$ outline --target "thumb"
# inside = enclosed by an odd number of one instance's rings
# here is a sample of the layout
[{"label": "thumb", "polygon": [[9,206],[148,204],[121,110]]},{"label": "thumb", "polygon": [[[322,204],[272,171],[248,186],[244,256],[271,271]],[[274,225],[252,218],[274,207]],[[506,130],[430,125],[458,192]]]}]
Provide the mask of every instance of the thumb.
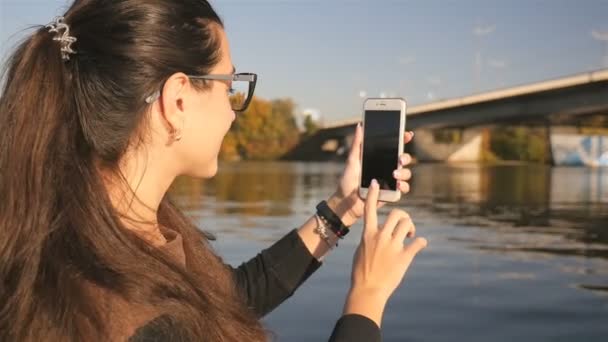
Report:
[{"label": "thumb", "polygon": [[350,149],[349,157],[348,158],[350,162],[359,161],[361,152],[361,148],[363,137],[363,129],[361,123],[359,122],[356,127],[355,129],[355,133]]}]

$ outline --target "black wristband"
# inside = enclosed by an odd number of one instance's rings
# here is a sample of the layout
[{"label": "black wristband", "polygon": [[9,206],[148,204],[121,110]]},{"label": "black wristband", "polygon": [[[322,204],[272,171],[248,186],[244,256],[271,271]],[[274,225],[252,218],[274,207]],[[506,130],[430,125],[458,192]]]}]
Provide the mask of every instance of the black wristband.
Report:
[{"label": "black wristband", "polygon": [[343,238],[349,231],[349,227],[345,226],[337,214],[334,213],[332,209],[328,205],[325,200],[317,204],[316,208],[317,210],[317,214],[325,219],[329,224],[330,229],[340,238]]}]

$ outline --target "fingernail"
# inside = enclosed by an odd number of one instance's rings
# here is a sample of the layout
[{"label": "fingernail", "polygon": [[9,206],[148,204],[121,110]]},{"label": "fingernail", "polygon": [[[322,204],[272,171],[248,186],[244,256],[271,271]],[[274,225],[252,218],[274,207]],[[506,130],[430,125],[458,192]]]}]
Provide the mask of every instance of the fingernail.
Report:
[{"label": "fingernail", "polygon": [[412,138],[414,137],[414,131],[410,131]]},{"label": "fingernail", "polygon": [[372,179],[371,184],[371,185],[373,188],[377,188],[378,187],[378,183],[376,179]]},{"label": "fingernail", "polygon": [[399,175],[399,171],[398,170],[394,170],[393,173],[393,175],[396,179]]}]

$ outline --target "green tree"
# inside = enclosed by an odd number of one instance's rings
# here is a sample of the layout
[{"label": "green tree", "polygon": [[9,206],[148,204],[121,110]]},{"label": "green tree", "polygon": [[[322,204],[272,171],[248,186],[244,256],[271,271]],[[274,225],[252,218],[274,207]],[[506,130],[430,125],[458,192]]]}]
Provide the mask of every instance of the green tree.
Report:
[{"label": "green tree", "polygon": [[505,127],[499,127],[494,129],[491,134],[490,143],[491,152],[497,157],[502,160],[511,160],[531,162],[538,162],[545,163],[548,159],[548,138],[542,130],[529,127],[519,126],[507,126]]},{"label": "green tree", "polygon": [[314,121],[311,114],[306,114],[303,124],[304,128],[304,133],[302,134],[306,137],[307,137],[312,135],[318,131],[320,127],[318,123]]}]

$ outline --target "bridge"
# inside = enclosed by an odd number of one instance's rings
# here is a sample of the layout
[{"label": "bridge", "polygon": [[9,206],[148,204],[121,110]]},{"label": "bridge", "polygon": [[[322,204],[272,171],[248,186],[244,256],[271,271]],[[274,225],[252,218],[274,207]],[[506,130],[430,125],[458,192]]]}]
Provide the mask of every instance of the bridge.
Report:
[{"label": "bridge", "polygon": [[[406,129],[415,131],[416,137],[415,144],[408,150],[420,160],[439,161],[474,161],[479,159],[483,135],[484,127],[500,125],[514,125],[519,124],[544,126],[552,133],[561,133],[576,132],[579,120],[585,116],[608,115],[608,69],[604,69],[556,79],[482,93],[410,107],[408,107]],[[347,155],[355,126],[362,118],[356,117],[326,126],[304,141],[287,155],[284,159],[297,160],[341,160]],[[457,134],[458,138],[445,141],[441,138],[446,131],[450,137]]]}]

